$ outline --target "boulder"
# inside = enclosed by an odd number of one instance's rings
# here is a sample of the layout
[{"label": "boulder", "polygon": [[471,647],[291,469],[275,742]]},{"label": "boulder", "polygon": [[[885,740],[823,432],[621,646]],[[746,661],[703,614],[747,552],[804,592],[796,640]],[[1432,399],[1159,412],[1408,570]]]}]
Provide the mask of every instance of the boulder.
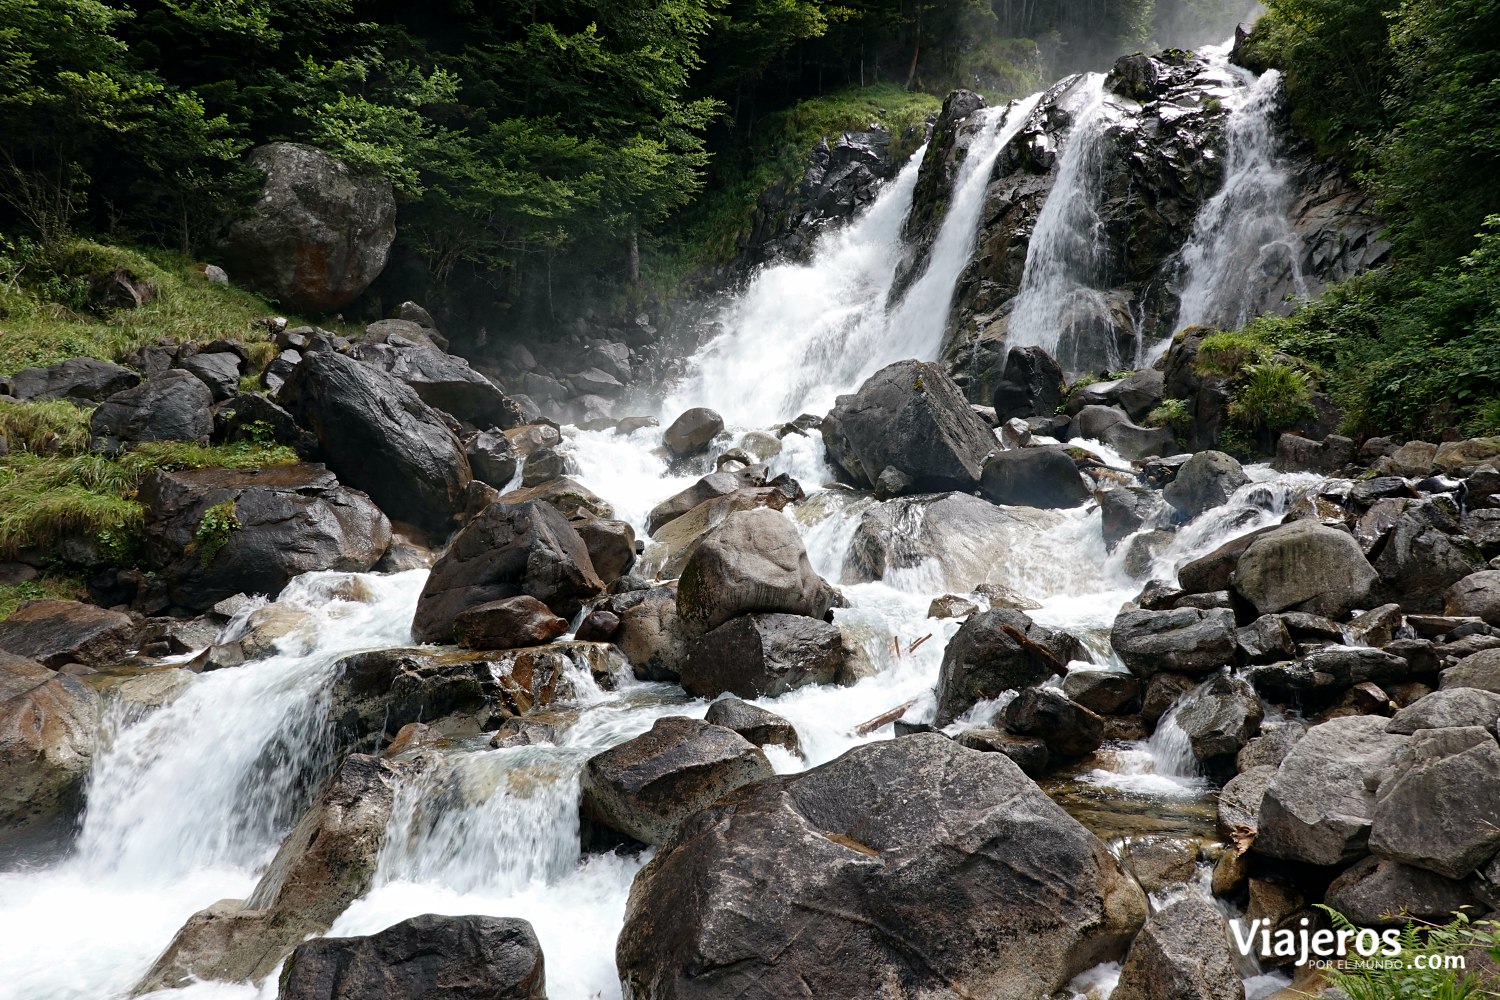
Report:
[{"label": "boulder", "polygon": [[333,351],[306,355],[279,394],[283,405],[316,436],[324,456],[343,484],[366,492],[390,517],[416,525],[441,537],[450,530],[455,512],[461,509],[464,489],[473,477],[462,445],[444,420],[403,383],[386,374]]},{"label": "boulder", "polygon": [[1061,447],[1034,447],[997,452],[983,464],[979,489],[984,498],[996,504],[1054,509],[1075,507],[1090,499],[1090,493],[1072,458]]},{"label": "boulder", "polygon": [[722,727],[737,733],[756,746],[763,747],[777,745],[796,755],[801,755],[800,739],[794,726],[784,718],[759,707],[733,697],[727,697],[714,701],[709,707],[704,721],[711,725]]},{"label": "boulder", "polygon": [[1236,651],[1235,622],[1233,613],[1226,609],[1203,609],[1183,607],[1165,611],[1131,611],[1122,613],[1116,618],[1110,633],[1111,645],[1132,673],[1145,678],[1163,670],[1186,674],[1207,674],[1234,662]]},{"label": "boulder", "polygon": [[80,804],[82,787],[92,761],[100,716],[100,697],[78,678],[14,655],[0,654],[0,842],[50,821]]},{"label": "boulder", "polygon": [[1078,641],[1069,635],[1037,625],[1025,613],[1009,609],[998,609],[971,616],[946,645],[936,692],[937,709],[935,723],[945,727],[980,700],[998,698],[1002,693],[1028,688],[1065,671],[1067,663],[1081,651]]},{"label": "boulder", "polygon": [[1500,693],[1500,648],[1482,650],[1465,657],[1441,673],[1441,685],[1442,689],[1473,688]]},{"label": "boulder", "polygon": [[1264,764],[1243,769],[1226,783],[1217,797],[1217,828],[1221,836],[1231,839],[1237,830],[1256,830],[1261,806],[1266,791],[1277,772],[1277,765]]},{"label": "boulder", "polygon": [[689,645],[686,660],[681,669],[680,684],[691,696],[712,697],[726,692],[746,698],[776,697],[803,686],[835,683],[844,661],[842,638],[837,627],[822,620],[799,615],[772,613],[740,615],[708,631]]},{"label": "boulder", "polygon": [[509,504],[522,504],[533,501],[543,502],[553,507],[570,519],[579,517],[581,511],[603,518],[613,518],[614,512],[613,507],[574,479],[562,476],[537,485],[512,490],[499,496],[501,502]]},{"label": "boulder", "polygon": [[626,595],[628,602],[619,604],[612,609],[619,619],[618,628],[612,640],[631,664],[637,677],[644,680],[676,681],[686,662],[690,640],[682,626],[678,613],[677,591],[673,588],[658,587]]},{"label": "boulder", "polygon": [[214,441],[219,442],[272,442],[291,446],[302,453],[309,454],[317,448],[315,439],[298,427],[294,418],[282,407],[263,394],[251,392],[242,392],[214,407]]},{"label": "boulder", "polygon": [[1189,593],[1209,593],[1228,590],[1233,572],[1241,555],[1257,538],[1277,529],[1280,525],[1269,525],[1246,533],[1224,543],[1206,555],[1178,567],[1178,583],[1183,590]]},{"label": "boulder", "polygon": [[1232,764],[1235,756],[1258,732],[1265,713],[1254,690],[1244,679],[1222,674],[1213,677],[1182,700],[1175,716],[1176,722],[1188,736],[1194,757],[1206,766],[1217,769]]},{"label": "boulder", "polygon": [[868,379],[856,393],[840,397],[822,431],[831,456],[858,483],[870,487],[884,470],[891,467],[910,479],[912,490],[923,492],[950,490],[972,491],[979,482],[986,456],[1001,449],[990,427],[975,414],[951,378],[937,365],[905,360],[887,366]]},{"label": "boulder", "polygon": [[1327,890],[1324,902],[1361,927],[1404,927],[1410,919],[1440,924],[1447,924],[1456,912],[1479,905],[1477,895],[1465,884],[1422,869],[1371,856],[1357,863],[1337,877]]},{"label": "boulder", "polygon": [[[986,753],[1001,753],[1010,759],[1028,776],[1039,778],[1046,772],[1050,762],[1050,756],[1046,743],[1039,739],[1019,736],[1001,729],[985,727],[963,729],[954,739],[960,745],[968,749]],[[902,723],[897,722],[897,736],[902,735],[901,730]]]},{"label": "boulder", "polygon": [[1098,490],[1093,494],[1100,507],[1102,529],[1107,551],[1113,552],[1119,543],[1146,525],[1160,507],[1159,495],[1154,491],[1141,487],[1112,486]]},{"label": "boulder", "polygon": [[1104,721],[1099,715],[1071,700],[1054,688],[1031,687],[1022,690],[999,714],[998,718],[1010,733],[1043,740],[1049,752],[1049,756],[1065,760],[1087,756],[1101,745],[1105,736]]},{"label": "boulder", "polygon": [[478,434],[467,443],[465,450],[474,478],[500,491],[509,487],[519,467],[519,458],[510,438],[498,429],[492,428]]},{"label": "boulder", "polygon": [[1278,663],[1254,668],[1249,672],[1249,679],[1259,692],[1274,699],[1294,698],[1321,691],[1335,691],[1368,682],[1379,684],[1407,681],[1428,672],[1421,665],[1387,651],[1363,647],[1326,647],[1307,655],[1299,662]]},{"label": "boulder", "polygon": [[1189,890],[1154,912],[1132,944],[1110,1000],[1243,1000],[1246,995],[1230,945],[1229,927],[1223,913],[1194,888]]},{"label": "boulder", "polygon": [[109,362],[86,357],[67,359],[46,367],[26,368],[15,373],[8,380],[8,394],[15,400],[36,402],[63,399],[78,402],[99,402],[117,393],[134,387],[140,383],[140,376],[126,368]]},{"label": "boulder", "polygon": [[685,513],[663,524],[654,534],[642,557],[643,564],[652,576],[670,578],[679,577],[704,536],[733,513],[763,508],[782,510],[794,499],[798,490],[787,491],[796,483],[744,488],[706,500]]},{"label": "boulder", "polygon": [[97,450],[113,453],[130,443],[145,441],[180,440],[207,444],[213,432],[212,394],[205,384],[189,372],[175,369],[160,373],[133,387],[113,394],[97,407],[90,418],[91,445]]},{"label": "boulder", "polygon": [[1161,404],[1164,392],[1164,373],[1154,368],[1146,368],[1118,382],[1110,393],[1111,398],[1124,409],[1130,419],[1136,422],[1144,421],[1154,409]]},{"label": "boulder", "polygon": [[1262,615],[1254,620],[1251,624],[1237,629],[1235,634],[1239,661],[1243,664],[1268,664],[1293,659],[1297,650],[1291,634],[1281,616],[1273,615]]},{"label": "boulder", "polygon": [[1446,593],[1444,613],[1449,616],[1466,616],[1480,618],[1489,625],[1500,626],[1500,570],[1484,570],[1465,577],[1451,586]]},{"label": "boulder", "polygon": [[570,522],[583,541],[597,575],[606,586],[625,576],[634,566],[637,555],[634,531],[628,522],[600,517],[585,509],[579,509]]},{"label": "boulder", "polygon": [[313,939],[298,946],[287,961],[279,982],[278,1000],[451,1000],[546,1000],[543,953],[533,930],[526,920],[481,916],[443,916],[428,914],[408,919],[370,936]]},{"label": "boulder", "polygon": [[716,411],[703,407],[695,407],[679,415],[663,433],[663,440],[669,451],[680,457],[694,454],[706,450],[709,444],[725,427],[723,419]]},{"label": "boulder", "polygon": [[428,405],[474,426],[508,429],[521,424],[519,408],[507,398],[491,380],[471,367],[465,359],[446,353],[438,348],[393,337],[380,344],[361,344],[352,351],[352,356],[370,366],[388,374],[411,388]]},{"label": "boulder", "polygon": [[660,846],[668,842],[681,824],[696,812],[743,785],[771,777],[773,770],[760,749],[732,730],[679,716],[658,718],[650,731],[588,759],[583,769],[581,811],[585,819],[648,845]]},{"label": "boulder", "polygon": [[567,633],[569,626],[567,621],[556,616],[540,600],[525,594],[470,607],[458,614],[453,621],[453,633],[459,645],[471,649],[500,650],[543,645]]},{"label": "boulder", "polygon": [[396,208],[392,185],[378,174],[364,173],[312,146],[277,141],[250,151],[248,165],[266,173],[265,185],[251,215],[233,224],[222,249],[225,266],[240,283],[300,313],[334,313],[353,301],[381,274],[395,236]]},{"label": "boulder", "polygon": [[535,598],[560,617],[571,619],[587,599],[603,591],[604,585],[596,574],[584,542],[564,516],[546,503],[532,502],[520,504],[494,503],[468,522],[433,567],[419,599],[413,624],[413,636],[420,642],[453,642],[455,618],[467,608],[522,595]]},{"label": "boulder", "polygon": [[690,818],[635,879],[616,953],[625,995],[664,999],[804,996],[852,998],[902,995],[986,997],[990,1000],[1029,1000],[1049,996],[1082,970],[1119,956],[1146,916],[1145,896],[1100,841],[1056,805],[1003,754],[972,752],[937,734],[922,734],[861,746],[821,768],[750,785]]},{"label": "boulder", "polygon": [[1008,352],[1003,375],[994,390],[993,404],[998,420],[1002,422],[1014,417],[1050,417],[1056,412],[1062,400],[1062,387],[1065,380],[1063,371],[1056,361],[1041,347],[1015,347]]},{"label": "boulder", "polygon": [[1420,730],[1476,726],[1486,729],[1494,734],[1500,721],[1500,694],[1471,687],[1449,687],[1426,695],[1397,712],[1391,719],[1387,728],[1388,732],[1410,736]]},{"label": "boulder", "polygon": [[1278,767],[1292,748],[1305,734],[1307,725],[1297,722],[1283,722],[1279,724],[1262,726],[1261,735],[1250,741],[1236,757],[1236,765],[1239,771],[1244,772],[1258,766],[1267,765]]},{"label": "boulder", "polygon": [[1443,609],[1449,589],[1464,578],[1485,569],[1485,560],[1476,545],[1460,533],[1456,509],[1446,497],[1421,501],[1397,501],[1402,509],[1394,515],[1389,529],[1379,534],[1371,549],[1370,560],[1380,578],[1378,591],[1382,597],[1400,605],[1406,613],[1437,613]]},{"label": "boulder", "polygon": [[0,651],[57,669],[73,662],[94,667],[110,666],[121,660],[138,631],[129,616],[75,601],[44,599],[22,602],[8,618],[0,622]]},{"label": "boulder", "polygon": [[764,476],[754,474],[748,469],[735,472],[717,472],[703,477],[694,484],[656,505],[647,515],[646,526],[648,534],[655,536],[661,528],[707,501],[734,493],[742,489],[763,486],[765,482]]},{"label": "boulder", "polygon": [[813,571],[799,533],[788,518],[772,510],[760,509],[733,513],[703,537],[684,568],[678,587],[677,610],[685,633],[697,638],[740,615],[774,611],[822,619],[838,599],[837,592]]},{"label": "boulder", "polygon": [[215,402],[225,401],[238,394],[242,360],[238,355],[226,351],[197,353],[181,361],[179,367],[195,376],[207,386]]},{"label": "boulder", "polygon": [[1312,727],[1284,758],[1262,801],[1254,850],[1269,857],[1332,866],[1358,857],[1365,852],[1376,807],[1373,787],[1410,738],[1385,732],[1386,718],[1355,716],[1334,719]]},{"label": "boulder", "polygon": [[[1474,727],[1421,732],[1411,738],[1410,750],[1393,760],[1392,774],[1379,784],[1369,837],[1369,850],[1377,856],[1432,871],[1452,879],[1463,879],[1487,863],[1500,849],[1500,828],[1494,821],[1500,814],[1500,748],[1485,730]],[[1462,744],[1452,742],[1457,737],[1471,745],[1454,753]]]},{"label": "boulder", "polygon": [[1068,698],[1097,713],[1104,715],[1119,714],[1129,711],[1131,707],[1139,702],[1141,691],[1141,682],[1135,675],[1116,670],[1102,669],[1071,669],[1063,680],[1063,692]]},{"label": "boulder", "polygon": [[1249,482],[1239,462],[1223,452],[1205,451],[1194,454],[1178,471],[1175,479],[1164,488],[1163,496],[1172,507],[1188,518],[1195,517],[1228,501],[1235,491]]},{"label": "boulder", "polygon": [[1235,593],[1262,614],[1290,611],[1305,611],[1331,618],[1340,618],[1356,608],[1369,606],[1370,590],[1378,578],[1375,571],[1365,559],[1357,542],[1347,533],[1309,521],[1301,521],[1279,527],[1255,538],[1240,556],[1230,582]]},{"label": "boulder", "polygon": [[[311,571],[365,572],[375,567],[393,540],[387,516],[364,493],[342,486],[334,475],[320,464],[295,464],[243,470],[211,468],[149,474],[137,494],[145,507],[144,557],[164,580],[173,605],[201,612],[233,594],[247,591],[275,597],[294,576]],[[231,517],[229,530],[205,536],[202,529],[211,510],[217,518]]]}]

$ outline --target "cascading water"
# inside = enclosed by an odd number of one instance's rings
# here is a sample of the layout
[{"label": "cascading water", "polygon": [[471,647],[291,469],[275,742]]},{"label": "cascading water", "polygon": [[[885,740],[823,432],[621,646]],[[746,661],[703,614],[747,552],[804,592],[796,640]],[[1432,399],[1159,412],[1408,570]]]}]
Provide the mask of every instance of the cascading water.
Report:
[{"label": "cascading water", "polygon": [[1302,247],[1289,215],[1295,192],[1287,165],[1281,157],[1281,140],[1274,126],[1280,91],[1280,73],[1271,69],[1259,78],[1228,64],[1228,45],[1206,50],[1210,62],[1223,67],[1246,84],[1235,92],[1227,129],[1226,176],[1221,190],[1197,213],[1191,238],[1181,252],[1183,275],[1177,328],[1201,324],[1236,330],[1261,312],[1274,308],[1285,294],[1306,295],[1307,284],[1301,269]]}]

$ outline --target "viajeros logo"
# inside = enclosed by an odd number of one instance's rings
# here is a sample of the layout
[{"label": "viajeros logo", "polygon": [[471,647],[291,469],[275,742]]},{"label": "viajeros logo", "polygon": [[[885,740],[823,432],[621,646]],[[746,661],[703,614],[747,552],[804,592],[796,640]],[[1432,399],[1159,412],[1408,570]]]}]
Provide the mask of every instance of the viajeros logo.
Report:
[{"label": "viajeros logo", "polygon": [[1372,967],[1379,964],[1389,967],[1409,961],[1414,968],[1460,971],[1465,968],[1465,958],[1460,955],[1418,953],[1404,959],[1401,933],[1397,928],[1378,931],[1369,928],[1313,929],[1309,918],[1302,917],[1297,928],[1275,929],[1271,921],[1259,918],[1246,925],[1239,921],[1231,922],[1230,928],[1241,955],[1292,960],[1293,964],[1324,968],[1336,965],[1346,968]]}]

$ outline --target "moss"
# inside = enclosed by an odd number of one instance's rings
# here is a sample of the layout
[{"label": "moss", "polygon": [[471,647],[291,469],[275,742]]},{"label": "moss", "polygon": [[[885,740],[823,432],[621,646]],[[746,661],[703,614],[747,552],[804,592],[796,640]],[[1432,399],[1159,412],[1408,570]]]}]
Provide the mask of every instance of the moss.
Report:
[{"label": "moss", "polygon": [[1268,361],[1272,352],[1271,346],[1254,333],[1247,330],[1228,332],[1218,332],[1204,338],[1198,352],[1195,367],[1199,374],[1235,379],[1248,366]]},{"label": "moss", "polygon": [[0,620],[8,619],[22,602],[45,599],[82,600],[88,593],[83,582],[75,578],[55,573],[46,573],[34,580],[13,584],[0,585]]}]

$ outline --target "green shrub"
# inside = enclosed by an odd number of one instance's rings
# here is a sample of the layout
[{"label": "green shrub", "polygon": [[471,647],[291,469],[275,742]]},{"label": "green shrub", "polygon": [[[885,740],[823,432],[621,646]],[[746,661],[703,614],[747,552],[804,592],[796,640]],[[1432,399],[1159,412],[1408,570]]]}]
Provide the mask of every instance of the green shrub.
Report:
[{"label": "green shrub", "polygon": [[195,536],[200,560],[204,566],[209,565],[217,554],[228,542],[232,533],[242,527],[237,517],[235,501],[230,500],[210,507],[205,511],[195,532]]},{"label": "green shrub", "polygon": [[82,582],[74,578],[54,573],[44,573],[36,579],[19,583],[0,585],[0,621],[9,618],[20,604],[27,601],[44,599],[81,600],[87,595],[86,587]]},{"label": "green shrub", "polygon": [[1289,429],[1304,420],[1316,415],[1311,399],[1312,383],[1309,375],[1288,364],[1270,361],[1252,365],[1243,369],[1244,380],[1235,390],[1228,409],[1230,418],[1248,429],[1276,434]]},{"label": "green shrub", "polygon": [[1185,399],[1166,399],[1146,417],[1147,426],[1168,428],[1181,439],[1193,429],[1194,418]]},{"label": "green shrub", "polygon": [[[1478,953],[1486,953],[1500,961],[1500,924],[1493,921],[1472,922],[1461,912],[1452,921],[1443,925],[1408,923],[1400,936],[1400,956],[1367,960],[1329,971],[1330,982],[1354,1000],[1398,1000],[1404,998],[1427,1000],[1462,1000],[1495,996],[1478,974],[1462,970],[1435,969],[1430,966],[1445,964],[1434,959],[1465,957],[1471,962]],[[1319,903],[1319,908],[1328,913],[1336,930],[1359,930],[1355,925],[1335,909]]]},{"label": "green shrub", "polygon": [[1269,360],[1272,352],[1271,346],[1250,330],[1213,333],[1208,336],[1201,343],[1195,364],[1196,371],[1201,375],[1237,378],[1245,367]]}]

